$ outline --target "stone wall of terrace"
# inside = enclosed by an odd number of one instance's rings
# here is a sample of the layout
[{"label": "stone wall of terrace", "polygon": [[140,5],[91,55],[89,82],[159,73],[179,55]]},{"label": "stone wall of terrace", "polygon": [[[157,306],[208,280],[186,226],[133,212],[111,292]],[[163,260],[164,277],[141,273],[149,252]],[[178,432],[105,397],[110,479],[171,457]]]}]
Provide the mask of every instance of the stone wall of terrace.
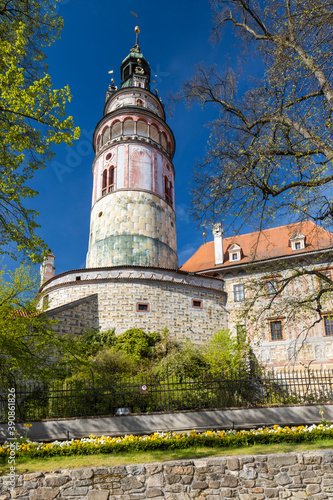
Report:
[{"label": "stone wall of terrace", "polygon": [[283,499],[290,498],[320,500],[333,498],[333,450],[254,456],[228,456],[205,459],[175,461],[171,462],[125,466],[89,468],[20,475],[16,477],[16,485],[14,491],[9,490],[10,477],[0,477],[0,500],[15,500],[125,500],[153,498],[157,500],[167,499],[172,500],[186,500],[190,499],[205,500],[236,499],[245,500]]}]

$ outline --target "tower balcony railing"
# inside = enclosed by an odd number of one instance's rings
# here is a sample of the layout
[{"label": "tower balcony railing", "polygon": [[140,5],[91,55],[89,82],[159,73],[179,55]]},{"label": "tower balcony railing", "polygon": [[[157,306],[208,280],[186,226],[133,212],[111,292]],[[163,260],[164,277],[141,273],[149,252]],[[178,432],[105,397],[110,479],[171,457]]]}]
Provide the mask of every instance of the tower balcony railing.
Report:
[{"label": "tower balcony railing", "polygon": [[105,195],[110,193],[114,191],[115,189],[115,188],[114,184],[108,186],[103,188],[102,191],[102,196],[106,196]]},{"label": "tower balcony railing", "polygon": [[105,143],[103,144],[99,144],[97,147],[97,151],[100,152],[102,151],[111,145],[117,143],[124,141],[136,141],[145,142],[149,144],[151,144],[164,152],[167,156],[167,157],[171,159],[171,153],[158,142],[153,139],[146,136],[134,135],[135,134],[131,135],[121,135],[116,137],[109,140]]}]

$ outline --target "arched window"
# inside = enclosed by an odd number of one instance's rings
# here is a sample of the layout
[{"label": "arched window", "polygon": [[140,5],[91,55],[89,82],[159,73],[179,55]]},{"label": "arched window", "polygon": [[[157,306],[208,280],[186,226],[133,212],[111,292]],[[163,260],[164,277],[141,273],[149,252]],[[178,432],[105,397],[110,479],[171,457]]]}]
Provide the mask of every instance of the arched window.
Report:
[{"label": "arched window", "polygon": [[109,168],[108,191],[109,192],[115,191],[114,190],[114,166],[112,166]]},{"label": "arched window", "polygon": [[103,172],[102,185],[102,196],[104,196],[107,192],[107,171],[106,168]]},{"label": "arched window", "polygon": [[151,125],[150,130],[150,138],[156,142],[159,143],[159,132],[157,128],[153,125]]},{"label": "arched window", "polygon": [[140,136],[147,137],[148,135],[148,127],[146,123],[142,121],[138,121],[137,124],[137,135]]},{"label": "arched window", "polygon": [[163,148],[167,151],[168,150],[167,141],[166,137],[164,133],[162,133],[161,136],[161,144]]},{"label": "arched window", "polygon": [[110,128],[107,127],[103,130],[102,145],[105,145],[110,139]]},{"label": "arched window", "polygon": [[120,122],[116,122],[112,127],[112,139],[113,139],[120,136],[121,134],[121,124]]},{"label": "arched window", "polygon": [[115,179],[115,170],[113,164],[109,169],[105,169],[103,172],[102,185],[102,196],[104,196],[109,193],[113,191],[114,191],[115,187],[114,183]]},{"label": "arched window", "polygon": [[134,121],[132,120],[126,120],[124,123],[124,135],[133,135],[134,133]]},{"label": "arched window", "polygon": [[164,190],[165,198],[166,202],[172,206],[172,188],[173,190],[172,182],[168,180],[168,179],[165,175],[164,180]]}]

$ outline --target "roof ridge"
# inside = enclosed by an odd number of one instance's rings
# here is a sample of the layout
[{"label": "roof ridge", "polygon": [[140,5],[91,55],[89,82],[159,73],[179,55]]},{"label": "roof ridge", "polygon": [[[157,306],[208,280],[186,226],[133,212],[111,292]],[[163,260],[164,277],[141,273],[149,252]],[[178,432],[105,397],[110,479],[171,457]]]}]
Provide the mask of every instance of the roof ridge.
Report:
[{"label": "roof ridge", "polygon": [[[255,256],[254,260],[258,262],[263,259],[276,258],[283,258],[292,255],[299,255],[310,252],[333,249],[333,232],[330,231],[310,220],[296,222],[248,233],[234,235],[223,238],[223,252],[226,257],[225,261],[219,268],[230,264],[227,257],[227,253],[230,249],[231,245],[237,244],[242,248],[243,252],[242,260],[238,262],[245,264],[249,262],[252,254]],[[196,272],[215,267],[214,250],[214,241],[210,241],[201,245],[194,253],[180,268],[182,270]],[[294,253],[290,243],[290,239],[296,232],[300,232],[307,237],[307,243],[305,248],[301,249]]]}]

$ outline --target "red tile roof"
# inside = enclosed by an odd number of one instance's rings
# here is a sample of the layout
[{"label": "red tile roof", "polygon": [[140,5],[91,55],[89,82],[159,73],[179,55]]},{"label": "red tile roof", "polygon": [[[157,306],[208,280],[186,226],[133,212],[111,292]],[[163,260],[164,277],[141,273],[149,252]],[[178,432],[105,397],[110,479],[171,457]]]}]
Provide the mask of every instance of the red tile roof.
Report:
[{"label": "red tile roof", "polygon": [[[190,272],[197,272],[212,269],[221,269],[228,266],[232,266],[250,262],[305,253],[317,250],[333,248],[333,233],[330,232],[310,221],[306,221],[251,233],[223,238],[224,263],[215,267],[214,241],[202,245],[187,262],[182,265],[180,270]],[[290,244],[290,239],[297,231],[305,236],[305,248],[301,250],[293,251]],[[228,249],[235,242],[242,248],[241,261],[229,261],[229,256]]]}]

